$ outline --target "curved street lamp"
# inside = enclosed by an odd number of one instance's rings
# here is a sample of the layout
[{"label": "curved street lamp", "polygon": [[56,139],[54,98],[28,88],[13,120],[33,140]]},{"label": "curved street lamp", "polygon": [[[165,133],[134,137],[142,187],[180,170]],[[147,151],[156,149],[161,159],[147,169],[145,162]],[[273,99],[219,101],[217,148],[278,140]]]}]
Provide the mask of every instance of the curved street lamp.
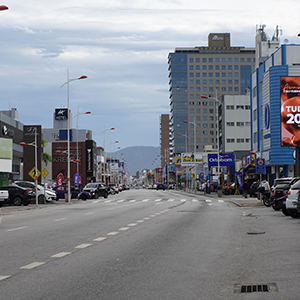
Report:
[{"label": "curved street lamp", "polygon": [[0,11],[4,11],[9,9],[10,8],[5,5],[0,5]]},{"label": "curved street lamp", "polygon": [[67,76],[67,81],[59,88],[61,88],[66,85],[67,85],[67,111],[68,115],[67,124],[67,146],[68,164],[67,168],[68,170],[68,198],[67,196],[69,204],[71,200],[71,196],[70,179],[70,125],[69,106],[69,83],[73,81],[84,79],[88,78],[87,77],[86,75],[82,75],[81,77],[72,79],[69,79],[69,71],[68,69]]}]

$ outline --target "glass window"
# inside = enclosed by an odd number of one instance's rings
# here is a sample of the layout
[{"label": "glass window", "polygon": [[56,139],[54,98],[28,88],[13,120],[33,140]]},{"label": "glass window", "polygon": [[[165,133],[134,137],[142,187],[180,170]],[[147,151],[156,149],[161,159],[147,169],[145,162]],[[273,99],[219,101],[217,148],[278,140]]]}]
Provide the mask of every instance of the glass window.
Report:
[{"label": "glass window", "polygon": [[202,65],[202,70],[207,70],[207,66],[206,65]]},{"label": "glass window", "polygon": [[226,84],[226,80],[222,80],[222,84]]},{"label": "glass window", "polygon": [[213,58],[209,58],[209,63],[212,63],[213,62]]},{"label": "glass window", "polygon": [[234,70],[239,70],[239,66],[238,65],[234,65]]},{"label": "glass window", "polygon": [[233,81],[232,80],[228,80],[228,84],[233,84]]},{"label": "glass window", "polygon": [[190,72],[189,75],[190,77],[194,77],[194,73]]},{"label": "glass window", "polygon": [[235,87],[234,90],[236,92],[240,91],[239,90],[239,87]]},{"label": "glass window", "polygon": [[207,84],[207,80],[202,80],[202,84]]},{"label": "glass window", "polygon": [[200,58],[196,58],[196,63],[199,63],[200,62]]},{"label": "glass window", "polygon": [[214,88],[213,90],[213,87],[209,87],[209,92],[213,92]]},{"label": "glass window", "polygon": [[215,80],[215,84],[220,84],[220,80]]},{"label": "glass window", "polygon": [[196,80],[196,84],[200,84],[200,80]]},{"label": "glass window", "polygon": [[209,65],[209,70],[213,70],[213,65]]},{"label": "glass window", "polygon": [[244,110],[244,106],[242,105],[236,105],[236,109],[239,110]]},{"label": "glass window", "polygon": [[226,62],[226,58],[222,58],[221,61],[222,63]]},{"label": "glass window", "polygon": [[202,62],[205,63],[207,62],[207,59],[206,58],[202,58]]},{"label": "glass window", "polygon": [[194,91],[194,87],[190,87],[190,91]]},{"label": "glass window", "polygon": [[208,102],[207,104],[207,101],[203,101],[203,106],[207,106]]},{"label": "glass window", "polygon": [[207,73],[205,72],[203,72],[202,75],[203,77],[207,77]]},{"label": "glass window", "polygon": [[248,110],[250,110],[250,105],[245,105],[245,109]]},{"label": "glass window", "polygon": [[209,84],[212,85],[213,85],[213,80],[209,80]]},{"label": "glass window", "polygon": [[195,104],[198,106],[202,105],[201,104],[201,102],[199,101]]},{"label": "glass window", "polygon": [[239,80],[234,80],[234,84],[239,84]]},{"label": "glass window", "polygon": [[207,109],[203,109],[203,113],[206,114],[207,114]]},{"label": "glass window", "polygon": [[222,91],[226,91],[226,87],[222,87]]},{"label": "glass window", "polygon": [[214,121],[214,117],[213,116],[209,116],[209,121]]},{"label": "glass window", "polygon": [[193,114],[194,114],[194,109],[190,109],[190,113]]},{"label": "glass window", "polygon": [[200,99],[201,97],[201,95],[200,94],[196,94],[196,99]]},{"label": "glass window", "polygon": [[244,126],[244,122],[236,122],[236,126],[243,127]]},{"label": "glass window", "polygon": [[194,80],[189,80],[190,85],[191,84],[194,84]]},{"label": "glass window", "polygon": [[200,70],[200,65],[196,65],[196,70]]},{"label": "glass window", "polygon": [[190,94],[190,98],[193,99],[194,99],[194,94]]},{"label": "glass window", "polygon": [[214,106],[214,102],[212,101],[210,101],[209,104],[209,106]]},{"label": "glass window", "polygon": [[213,109],[209,109],[209,113],[212,113],[210,114],[214,113],[214,110]]},{"label": "glass window", "polygon": [[215,58],[215,63],[219,63],[220,62],[219,58]]},{"label": "glass window", "polygon": [[239,73],[238,72],[234,72],[234,77],[239,77]]},{"label": "glass window", "polygon": [[192,65],[190,65],[189,68],[189,70],[194,70],[194,66]]},{"label": "glass window", "polygon": [[203,135],[208,135],[208,131],[204,130],[206,131],[203,131]]},{"label": "glass window", "polygon": [[[190,116],[189,119],[190,121],[194,121],[194,116]],[[191,123],[190,125],[192,125]]]},{"label": "glass window", "polygon": [[208,119],[208,117],[207,116],[203,116],[203,121],[207,121]]},{"label": "glass window", "polygon": [[194,62],[194,59],[193,58],[189,58],[189,62],[192,63]]},{"label": "glass window", "polygon": [[209,72],[209,77],[213,77],[213,73],[211,72]]},{"label": "glass window", "polygon": [[251,58],[247,58],[247,62],[250,63],[251,63]]},{"label": "glass window", "polygon": [[228,65],[228,70],[232,70],[232,65]]},{"label": "glass window", "polygon": [[206,92],[207,92],[207,87],[203,87],[203,91]]},{"label": "glass window", "polygon": [[231,92],[233,91],[233,88],[232,87],[228,87],[228,91]]},{"label": "glass window", "polygon": [[194,101],[190,101],[189,104],[190,106],[194,106]]},{"label": "glass window", "polygon": [[196,87],[196,91],[200,91],[201,90],[200,87]]},{"label": "glass window", "polygon": [[[199,114],[201,113],[201,109],[196,109],[196,113]],[[201,120],[200,116],[197,116],[197,120],[200,121]]]},{"label": "glass window", "polygon": [[208,126],[208,124],[207,123],[203,123],[203,128],[207,128]]},{"label": "glass window", "polygon": [[226,73],[224,72],[222,72],[222,77],[226,77]]},{"label": "glass window", "polygon": [[232,63],[232,58],[228,58],[228,63]]},{"label": "glass window", "polygon": [[234,62],[237,63],[238,63],[238,58],[234,58]]},{"label": "glass window", "polygon": [[220,73],[218,72],[216,72],[215,75],[215,77],[220,77]]},{"label": "glass window", "polygon": [[240,58],[240,62],[245,62],[245,58]]},{"label": "glass window", "polygon": [[228,77],[232,77],[232,72],[228,72]]},{"label": "glass window", "polygon": [[196,72],[196,77],[200,77],[200,72]]},{"label": "glass window", "polygon": [[221,68],[222,70],[226,70],[226,65],[222,65]]},{"label": "glass window", "polygon": [[209,128],[214,128],[214,124],[210,123],[209,126]]}]

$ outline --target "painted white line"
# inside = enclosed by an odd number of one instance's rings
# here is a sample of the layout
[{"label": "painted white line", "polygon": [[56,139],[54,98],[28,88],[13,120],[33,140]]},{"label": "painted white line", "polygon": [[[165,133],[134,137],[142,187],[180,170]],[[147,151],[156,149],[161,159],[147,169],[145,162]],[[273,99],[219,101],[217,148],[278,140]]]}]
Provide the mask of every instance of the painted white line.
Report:
[{"label": "painted white line", "polygon": [[20,230],[27,228],[27,226],[25,226],[23,227],[15,228],[7,230],[8,232]]},{"label": "painted white line", "polygon": [[56,219],[55,222],[57,222],[62,221],[68,219],[66,218],[62,218],[60,219]]},{"label": "painted white line", "polygon": [[0,281],[10,278],[12,276],[0,276]]},{"label": "painted white line", "polygon": [[128,202],[136,202],[136,200],[131,200]]},{"label": "painted white line", "polygon": [[142,202],[148,202],[149,200],[150,199],[146,199],[142,200]]},{"label": "painted white line", "polygon": [[186,199],[181,199],[181,202],[186,202]]},{"label": "painted white line", "polygon": [[112,235],[116,235],[120,232],[111,232],[106,235],[114,236]]},{"label": "painted white line", "polygon": [[145,217],[144,220],[149,220],[151,218],[149,217]]},{"label": "painted white line", "polygon": [[94,212],[88,212],[90,213],[85,213],[85,215],[90,215],[96,213]]},{"label": "painted white line", "polygon": [[161,199],[156,199],[155,202],[159,202],[163,200]]},{"label": "painted white line", "polygon": [[218,202],[223,203],[225,201],[223,200],[218,200]]},{"label": "painted white line", "polygon": [[95,239],[92,241],[96,241],[100,242],[106,240],[104,239],[108,239],[105,237],[99,237]]},{"label": "painted white line", "polygon": [[128,224],[127,226],[132,227],[137,225],[137,223],[130,223],[132,224]]},{"label": "painted white line", "polygon": [[209,199],[204,200],[208,203],[211,203],[213,201]]},{"label": "painted white line", "polygon": [[143,220],[138,220],[137,223],[143,223],[145,221]]},{"label": "painted white line", "polygon": [[208,206],[212,206],[214,204],[210,203],[209,202]]},{"label": "painted white line", "polygon": [[198,202],[198,200],[196,199],[192,199],[192,202]]},{"label": "painted white line", "polygon": [[156,217],[156,215],[150,215],[150,217]]},{"label": "painted white line", "polygon": [[101,201],[99,200],[95,200],[91,203],[99,203]]},{"label": "painted white line", "polygon": [[44,262],[36,262],[29,264],[22,267],[19,269],[27,269],[27,270],[35,268],[44,264],[46,263]]},{"label": "painted white line", "polygon": [[83,249],[88,247],[92,245],[93,244],[82,244],[75,247],[77,249]]},{"label": "painted white line", "polygon": [[120,203],[125,201],[123,198],[122,200],[119,200],[116,202]]},{"label": "painted white line", "polygon": [[72,253],[73,252],[60,252],[62,253],[57,253],[57,254],[50,256],[53,258],[61,258]]},{"label": "painted white line", "polygon": [[123,227],[119,229],[121,231],[125,231],[129,229],[129,227]]},{"label": "painted white line", "polygon": [[175,200],[173,199],[169,199],[168,202],[173,202]]}]

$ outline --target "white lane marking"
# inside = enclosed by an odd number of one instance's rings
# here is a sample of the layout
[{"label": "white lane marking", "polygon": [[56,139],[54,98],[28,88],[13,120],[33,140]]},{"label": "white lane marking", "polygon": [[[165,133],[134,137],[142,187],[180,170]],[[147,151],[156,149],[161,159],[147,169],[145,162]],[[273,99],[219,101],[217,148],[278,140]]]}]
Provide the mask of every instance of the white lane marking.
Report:
[{"label": "white lane marking", "polygon": [[192,199],[192,202],[198,202],[198,200],[196,199]]},{"label": "white lane marking", "polygon": [[83,249],[88,247],[92,245],[93,244],[82,244],[75,247],[77,249]]},{"label": "white lane marking", "polygon": [[73,252],[62,252],[58,253],[54,255],[50,256],[53,258],[61,258],[72,253]]},{"label": "white lane marking", "polygon": [[101,201],[99,200],[96,200],[92,201],[92,203],[99,203]]},{"label": "white lane marking", "polygon": [[88,212],[90,213],[85,213],[85,215],[90,215],[96,213],[94,212]]},{"label": "white lane marking", "polygon": [[159,202],[163,200],[161,199],[156,199],[155,202]]},{"label": "white lane marking", "polygon": [[155,217],[157,215],[150,215],[150,217]]},{"label": "white lane marking", "polygon": [[21,230],[27,228],[27,226],[25,226],[23,227],[15,228],[7,230],[5,230],[9,232],[14,231]]},{"label": "white lane marking", "polygon": [[170,199],[167,201],[172,202],[174,201],[174,199]]},{"label": "white lane marking", "polygon": [[121,231],[125,231],[129,229],[129,227],[123,227],[119,229]]},{"label": "white lane marking", "polygon": [[136,202],[136,200],[131,200],[128,202]]},{"label": "white lane marking", "polygon": [[218,202],[223,203],[225,201],[223,200],[218,200]]},{"label": "white lane marking", "polygon": [[12,276],[0,276],[0,281],[10,278]]},{"label": "white lane marking", "polygon": [[142,200],[142,202],[148,202],[149,200],[150,199],[146,199]]},{"label": "white lane marking", "polygon": [[213,201],[209,199],[204,200],[208,203],[211,203]]},{"label": "white lane marking", "polygon": [[144,220],[149,220],[151,218],[149,217],[145,217]]},{"label": "white lane marking", "polygon": [[119,233],[117,232],[111,232],[106,235],[114,236],[112,235],[117,235]]},{"label": "white lane marking", "polygon": [[145,221],[143,220],[138,220],[137,223],[141,223]]},{"label": "white lane marking", "polygon": [[132,224],[128,224],[127,226],[132,227],[137,225],[137,223],[130,223]]},{"label": "white lane marking", "polygon": [[104,203],[110,203],[111,201],[112,200],[108,200],[104,201]]},{"label": "white lane marking", "polygon": [[126,201],[123,199],[119,200],[116,202],[120,203]]},{"label": "white lane marking", "polygon": [[96,241],[100,242],[106,240],[104,239],[108,239],[105,237],[99,237],[95,239],[92,241]]},{"label": "white lane marking", "polygon": [[186,199],[181,199],[181,202],[186,202]]},{"label": "white lane marking", "polygon": [[46,263],[44,262],[33,262],[33,263],[26,265],[20,268],[21,269],[27,269],[27,270],[35,268],[44,264]]},{"label": "white lane marking", "polygon": [[68,219],[66,218],[62,218],[60,219],[56,219],[55,222],[57,222],[62,221]]}]

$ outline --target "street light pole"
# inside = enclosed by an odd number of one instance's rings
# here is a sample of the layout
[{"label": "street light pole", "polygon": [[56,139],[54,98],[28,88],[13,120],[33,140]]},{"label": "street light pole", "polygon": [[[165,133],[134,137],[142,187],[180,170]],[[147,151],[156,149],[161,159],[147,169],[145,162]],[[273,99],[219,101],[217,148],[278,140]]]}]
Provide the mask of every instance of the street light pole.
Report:
[{"label": "street light pole", "polygon": [[80,76],[82,77],[71,79],[69,79],[69,70],[68,68],[67,75],[67,80],[60,88],[64,87],[63,86],[67,85],[67,117],[68,115],[67,124],[67,160],[68,178],[68,196],[67,196],[69,204],[71,201],[71,196],[70,177],[70,122],[69,103],[69,83],[76,80],[86,79],[88,77],[85,75]]}]

